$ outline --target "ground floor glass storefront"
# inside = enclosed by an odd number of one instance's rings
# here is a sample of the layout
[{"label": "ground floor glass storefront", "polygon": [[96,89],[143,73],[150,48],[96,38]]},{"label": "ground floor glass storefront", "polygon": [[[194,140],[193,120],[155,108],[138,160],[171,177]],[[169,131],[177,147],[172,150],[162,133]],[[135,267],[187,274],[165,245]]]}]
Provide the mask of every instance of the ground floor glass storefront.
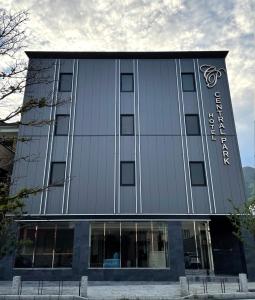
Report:
[{"label": "ground floor glass storefront", "polygon": [[226,217],[215,216],[210,219],[198,220],[141,220],[129,221],[125,220],[119,221],[112,220],[106,221],[98,220],[56,221],[24,222],[19,224],[19,237],[22,243],[15,256],[10,256],[0,263],[3,270],[0,274],[0,278],[5,279],[15,275],[22,276],[28,280],[44,280],[49,277],[53,280],[60,278],[71,280],[79,279],[82,275],[87,274],[91,280],[178,280],[178,276],[191,275],[236,275],[242,272],[247,272],[244,248],[238,239],[232,234],[233,230],[232,225]]},{"label": "ground floor glass storefront", "polygon": [[[169,226],[169,222],[143,221],[132,222],[130,221],[115,221],[101,222],[89,222],[89,239],[80,241],[85,245],[89,245],[88,262],[87,267],[96,269],[117,268],[125,269],[130,268],[138,268],[165,269],[171,267],[171,251],[173,244],[169,243],[168,236],[174,235]],[[43,222],[39,224],[21,225],[19,235],[20,238],[24,243],[17,253],[15,263],[15,268],[61,268],[72,267],[73,255],[73,249],[75,245],[74,237],[75,225],[70,223],[55,223],[51,222],[45,223]],[[209,225],[209,221],[181,221],[183,249],[183,259],[186,270],[206,270],[212,272],[214,268],[213,263]]]},{"label": "ground floor glass storefront", "polygon": [[90,268],[166,268],[169,266],[168,255],[168,228],[167,223],[163,222],[95,222],[90,224]]}]

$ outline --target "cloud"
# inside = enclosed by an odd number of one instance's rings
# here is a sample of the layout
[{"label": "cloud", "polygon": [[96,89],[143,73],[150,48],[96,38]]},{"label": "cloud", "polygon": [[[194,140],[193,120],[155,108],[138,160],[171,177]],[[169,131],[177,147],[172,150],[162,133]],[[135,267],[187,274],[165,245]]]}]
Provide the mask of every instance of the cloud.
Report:
[{"label": "cloud", "polygon": [[206,0],[125,0],[121,1],[111,0],[27,0],[0,0],[0,6],[11,10],[30,9],[30,21],[28,25],[30,32],[30,49],[37,50],[120,51],[149,51],[206,50],[219,50],[226,49],[231,50],[227,59],[227,65],[233,105],[243,164],[253,164],[253,150],[250,142],[253,136],[255,89],[253,81],[255,77],[255,37],[254,33],[255,23],[254,13],[255,9],[255,0],[215,0],[209,4]]}]

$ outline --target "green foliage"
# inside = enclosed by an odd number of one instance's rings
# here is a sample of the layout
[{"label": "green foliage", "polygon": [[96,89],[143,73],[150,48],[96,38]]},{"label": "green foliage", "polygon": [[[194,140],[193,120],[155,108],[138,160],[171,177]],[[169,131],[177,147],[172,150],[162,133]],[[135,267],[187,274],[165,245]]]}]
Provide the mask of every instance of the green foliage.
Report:
[{"label": "green foliage", "polygon": [[233,209],[233,213],[230,214],[229,218],[234,228],[234,233],[237,238],[243,242],[244,242],[244,240],[243,236],[244,232],[249,233],[253,236],[255,236],[255,196],[253,196],[247,200],[241,207],[237,207],[233,204],[231,200],[229,200],[232,205]]},{"label": "green foliage", "polygon": [[24,204],[23,200],[31,195],[38,193],[42,189],[36,188],[31,189],[25,188],[21,189],[15,194],[9,195],[9,183],[0,183],[0,258],[12,252],[18,245],[16,237],[16,227],[14,221],[19,219],[24,212]]},{"label": "green foliage", "polygon": [[255,196],[255,168],[249,167],[244,167],[243,170],[244,178],[245,182],[245,186],[246,194],[248,199],[254,196]]},{"label": "green foliage", "polygon": [[243,170],[245,185],[245,189],[247,200],[243,205],[239,207],[235,206],[231,200],[229,200],[231,204],[233,209],[233,213],[229,217],[230,221],[231,221],[234,228],[234,234],[237,238],[243,242],[245,242],[243,237],[244,233],[248,233],[255,237],[255,168],[249,167],[244,167]]}]

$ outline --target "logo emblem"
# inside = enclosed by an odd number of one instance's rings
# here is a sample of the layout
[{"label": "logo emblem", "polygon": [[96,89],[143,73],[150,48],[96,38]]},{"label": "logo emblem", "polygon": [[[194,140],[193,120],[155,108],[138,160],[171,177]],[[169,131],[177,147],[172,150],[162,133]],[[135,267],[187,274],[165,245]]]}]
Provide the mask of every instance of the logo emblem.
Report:
[{"label": "logo emblem", "polygon": [[200,67],[200,71],[203,72],[203,75],[206,82],[207,87],[210,88],[214,87],[216,85],[218,78],[220,78],[222,76],[223,72],[226,72],[224,68],[221,68],[217,70],[215,66],[209,65],[201,65]]}]

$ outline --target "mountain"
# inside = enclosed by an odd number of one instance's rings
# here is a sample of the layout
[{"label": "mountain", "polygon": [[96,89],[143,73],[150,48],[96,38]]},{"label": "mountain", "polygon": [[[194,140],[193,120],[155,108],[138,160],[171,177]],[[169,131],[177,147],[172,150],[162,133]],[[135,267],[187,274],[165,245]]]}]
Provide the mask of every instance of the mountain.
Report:
[{"label": "mountain", "polygon": [[249,198],[253,196],[255,196],[255,168],[251,167],[243,167],[244,180],[245,182],[245,187],[247,198]]}]

